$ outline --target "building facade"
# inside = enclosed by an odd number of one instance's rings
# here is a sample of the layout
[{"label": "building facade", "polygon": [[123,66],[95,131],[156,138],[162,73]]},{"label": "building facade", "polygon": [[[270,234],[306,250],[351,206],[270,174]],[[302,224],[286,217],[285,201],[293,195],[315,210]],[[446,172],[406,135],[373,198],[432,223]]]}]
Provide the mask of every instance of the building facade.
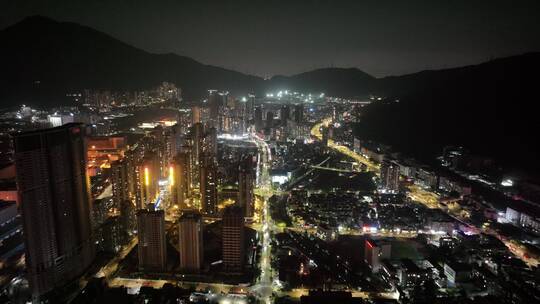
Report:
[{"label": "building facade", "polygon": [[153,206],[149,205],[148,209],[141,209],[137,211],[138,234],[139,236],[138,251],[139,269],[142,271],[153,271],[158,272],[166,270],[167,260],[165,226],[165,215],[163,210],[153,210]]},{"label": "building facade", "polygon": [[203,245],[203,225],[201,213],[191,210],[183,213],[179,220],[179,237],[180,259],[180,269],[188,271],[198,271],[202,268],[204,256]]},{"label": "building facade", "polygon": [[26,250],[26,266],[33,297],[38,298],[55,288],[66,284],[82,274],[87,269],[95,257],[95,247],[92,238],[89,186],[89,180],[86,174],[86,165],[85,130],[84,125],[72,123],[55,128],[20,133],[14,136],[17,183],[21,204]]},{"label": "building facade", "polygon": [[200,168],[200,183],[201,205],[201,209],[204,215],[213,215],[217,214],[217,167],[216,163],[215,158],[209,155],[204,154],[201,161]]},{"label": "building facade", "polygon": [[244,243],[244,217],[242,208],[235,206],[225,208],[222,219],[222,245],[223,265],[226,271],[237,272],[242,270],[244,265],[245,246]]}]

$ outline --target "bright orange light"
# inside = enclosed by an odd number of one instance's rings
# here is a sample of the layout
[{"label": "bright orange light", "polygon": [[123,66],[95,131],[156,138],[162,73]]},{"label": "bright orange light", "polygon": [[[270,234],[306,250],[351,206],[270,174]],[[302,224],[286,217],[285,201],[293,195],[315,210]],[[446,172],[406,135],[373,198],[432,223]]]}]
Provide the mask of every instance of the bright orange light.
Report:
[{"label": "bright orange light", "polygon": [[174,174],[174,166],[170,166],[169,169],[169,183],[172,187],[173,186],[175,181]]},{"label": "bright orange light", "polygon": [[150,182],[149,179],[150,181],[149,171],[148,167],[145,167],[144,170],[145,185],[148,186],[149,186]]}]

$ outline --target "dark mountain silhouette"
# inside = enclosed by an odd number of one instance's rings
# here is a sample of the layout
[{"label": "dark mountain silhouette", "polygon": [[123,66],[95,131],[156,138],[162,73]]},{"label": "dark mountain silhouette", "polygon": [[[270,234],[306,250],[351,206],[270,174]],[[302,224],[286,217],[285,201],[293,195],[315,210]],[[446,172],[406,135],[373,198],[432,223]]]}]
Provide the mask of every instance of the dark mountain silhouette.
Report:
[{"label": "dark mountain silhouette", "polygon": [[273,90],[280,89],[284,89],[295,90],[301,92],[307,92],[316,93],[323,92],[329,96],[351,97],[364,95],[368,94],[376,82],[376,78],[356,68],[324,68],[287,77],[285,76],[276,76],[271,79],[269,87]]},{"label": "dark mountain silhouette", "polygon": [[67,93],[87,88],[118,90],[140,90],[153,87],[164,81],[173,82],[182,88],[184,96],[189,100],[205,97],[207,88],[228,90],[238,95],[250,92],[262,93],[266,90],[282,88],[307,92],[324,92],[328,95],[343,96],[365,95],[373,85],[375,78],[355,68],[326,68],[291,76],[277,76],[268,80],[217,67],[202,64],[190,58],[173,54],[152,54],[126,44],[108,35],[84,26],[67,22],[59,22],[42,16],[33,16],[26,19],[12,26],[0,31],[0,63],[2,67],[0,95],[5,105],[17,105],[23,102],[39,102],[43,105],[57,105]]},{"label": "dark mountain silhouette", "polygon": [[537,72],[540,65],[540,53],[536,52],[515,56],[497,59],[476,65],[440,70],[424,71],[407,75],[386,77],[379,80],[375,89],[381,91],[386,95],[405,96],[416,96],[444,92],[445,94],[461,94],[461,91],[467,91],[472,92],[476,91],[486,93],[484,94],[500,93],[510,90],[517,89],[515,93],[520,94],[518,87],[524,88],[527,93],[527,89],[531,89],[530,85],[537,81],[532,76]]},{"label": "dark mountain silhouette", "polygon": [[184,94],[188,99],[201,97],[209,88],[224,89],[240,94],[259,88],[262,84],[262,79],[217,67],[205,65],[187,57],[170,54],[151,54],[128,45],[98,31],[74,23],[58,22],[44,17],[37,16],[27,18],[19,23],[0,31],[0,49],[1,83],[0,98],[16,104],[20,101],[38,99],[46,103],[54,104],[60,102],[59,98],[67,92],[88,88],[139,90],[152,87],[164,81],[168,81],[179,84],[184,90]]},{"label": "dark mountain silhouette", "polygon": [[[397,149],[427,160],[442,151],[443,146],[450,144],[463,145],[476,154],[495,157],[504,164],[528,169],[533,172],[540,168],[535,159],[537,154],[536,139],[540,124],[536,108],[539,100],[537,87],[540,83],[536,75],[540,69],[540,53],[530,53],[522,55],[493,60],[479,65],[436,71],[426,71],[409,75],[379,79],[372,90],[391,97],[387,102],[372,105],[366,109],[357,132],[363,137],[367,137],[394,145]],[[399,98],[400,102],[396,103],[393,98]]]}]

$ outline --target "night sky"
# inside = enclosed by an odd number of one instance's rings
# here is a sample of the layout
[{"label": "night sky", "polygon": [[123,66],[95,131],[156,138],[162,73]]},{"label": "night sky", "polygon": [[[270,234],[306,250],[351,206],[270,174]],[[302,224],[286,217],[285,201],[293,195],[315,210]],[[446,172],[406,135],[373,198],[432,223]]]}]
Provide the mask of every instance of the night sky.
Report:
[{"label": "night sky", "polygon": [[62,21],[72,21],[97,29],[135,46],[151,52],[167,53],[172,52],[191,57],[202,62],[262,76],[281,74],[288,75],[323,67],[357,67],[375,76],[396,75],[419,71],[478,63],[493,58],[540,50],[540,1],[456,0],[400,1],[306,1],[254,1],[135,1],[91,0],[39,1],[1,0],[0,5],[0,29],[31,15],[40,14]]}]

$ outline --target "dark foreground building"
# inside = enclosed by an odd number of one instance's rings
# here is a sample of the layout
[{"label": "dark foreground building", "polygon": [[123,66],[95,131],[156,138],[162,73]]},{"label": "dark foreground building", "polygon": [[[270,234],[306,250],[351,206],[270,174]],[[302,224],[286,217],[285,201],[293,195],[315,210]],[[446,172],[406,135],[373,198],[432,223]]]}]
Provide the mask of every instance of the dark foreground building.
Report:
[{"label": "dark foreground building", "polygon": [[222,244],[223,264],[226,271],[233,272],[242,272],[244,265],[245,254],[244,241],[245,236],[244,227],[244,213],[243,209],[237,206],[229,206],[224,210],[222,220]]},{"label": "dark foreground building", "polygon": [[198,271],[202,269],[204,256],[203,245],[203,223],[201,214],[197,211],[193,210],[185,210],[179,220],[178,227],[179,225],[179,234],[180,262],[180,269],[188,271]]},{"label": "dark foreground building", "polygon": [[84,139],[85,125],[72,123],[54,128],[21,133],[14,136],[15,157],[17,176],[17,183],[21,204],[26,252],[26,262],[28,277],[34,300],[38,299],[55,288],[65,285],[82,274],[93,261],[95,251],[91,236],[89,181],[86,174],[86,152]]},{"label": "dark foreground building", "polygon": [[139,238],[138,248],[139,270],[144,271],[153,271],[158,272],[165,271],[167,266],[166,238],[165,223],[165,214],[163,210],[155,210],[154,205],[150,203],[146,209],[141,209],[137,211],[138,234]]}]

